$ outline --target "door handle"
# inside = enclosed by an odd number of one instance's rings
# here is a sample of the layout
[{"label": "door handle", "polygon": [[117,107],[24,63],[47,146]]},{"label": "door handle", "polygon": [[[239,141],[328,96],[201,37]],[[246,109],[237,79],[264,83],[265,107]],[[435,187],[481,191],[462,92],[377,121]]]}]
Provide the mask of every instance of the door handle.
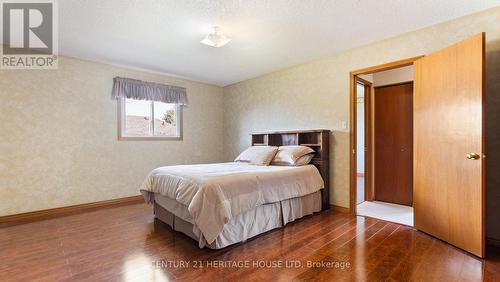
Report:
[{"label": "door handle", "polygon": [[467,159],[471,160],[475,160],[480,159],[480,155],[476,153],[469,153],[466,155]]}]

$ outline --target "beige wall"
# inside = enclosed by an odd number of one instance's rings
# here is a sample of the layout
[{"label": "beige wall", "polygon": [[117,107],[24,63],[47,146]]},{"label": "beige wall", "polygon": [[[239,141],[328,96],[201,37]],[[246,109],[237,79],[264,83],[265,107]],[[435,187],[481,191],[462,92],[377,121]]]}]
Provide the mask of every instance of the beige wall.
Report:
[{"label": "beige wall", "polygon": [[333,130],[331,158],[331,203],[348,208],[349,202],[349,141],[348,130],[341,127],[342,121],[348,121],[349,71],[433,52],[483,31],[487,33],[487,115],[486,119],[487,139],[487,233],[500,239],[500,189],[499,142],[500,100],[500,6],[486,11],[427,28],[351,50],[308,63],[235,84],[224,88],[225,99],[224,110],[225,120],[224,135],[226,157],[228,161],[250,144],[249,134],[253,131],[286,129],[325,128]]},{"label": "beige wall", "polygon": [[372,82],[374,87],[387,85],[405,82],[413,81],[413,65],[404,67],[398,68],[385,71],[374,73]]},{"label": "beige wall", "polygon": [[[0,71],[0,216],[130,196],[139,194],[138,188],[150,170],[161,165],[220,162],[223,154],[222,139],[223,129],[222,88],[214,86],[148,73],[63,57],[59,63],[59,69],[52,71]],[[184,141],[117,141],[117,102],[111,99],[112,78],[116,76],[121,76],[187,87],[189,105],[184,110]]]}]

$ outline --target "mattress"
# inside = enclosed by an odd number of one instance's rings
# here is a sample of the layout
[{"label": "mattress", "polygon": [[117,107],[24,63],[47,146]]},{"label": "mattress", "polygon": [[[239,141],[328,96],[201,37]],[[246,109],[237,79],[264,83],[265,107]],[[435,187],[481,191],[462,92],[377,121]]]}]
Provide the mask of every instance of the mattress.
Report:
[{"label": "mattress", "polygon": [[152,171],[141,186],[141,190],[147,202],[153,203],[157,194],[175,201],[186,208],[190,218],[183,218],[197,227],[196,231],[201,233],[208,244],[214,242],[223,231],[226,224],[239,215],[243,214],[263,205],[278,203],[287,199],[297,198],[317,192],[324,187],[324,183],[316,167],[312,165],[308,165],[296,167],[278,166],[260,166],[243,163],[220,163],[216,164],[188,165],[161,167]]},{"label": "mattress", "polygon": [[177,231],[184,233],[198,242],[200,248],[207,247],[213,249],[220,249],[236,243],[243,242],[250,238],[268,231],[285,226],[288,223],[308,215],[321,211],[321,191],[316,192],[300,197],[288,199],[274,203],[265,204],[240,214],[234,217],[225,224],[223,230],[212,243],[208,243],[190,215],[187,207],[174,200],[159,194],[154,194],[154,205],[155,217],[164,222]]}]

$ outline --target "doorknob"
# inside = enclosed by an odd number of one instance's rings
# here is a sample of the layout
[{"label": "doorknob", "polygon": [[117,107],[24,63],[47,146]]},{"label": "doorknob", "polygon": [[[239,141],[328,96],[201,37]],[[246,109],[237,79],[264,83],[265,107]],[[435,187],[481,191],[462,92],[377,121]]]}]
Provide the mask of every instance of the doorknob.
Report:
[{"label": "doorknob", "polygon": [[480,155],[475,153],[469,153],[465,156],[467,156],[467,159],[472,160],[476,160],[480,158]]}]

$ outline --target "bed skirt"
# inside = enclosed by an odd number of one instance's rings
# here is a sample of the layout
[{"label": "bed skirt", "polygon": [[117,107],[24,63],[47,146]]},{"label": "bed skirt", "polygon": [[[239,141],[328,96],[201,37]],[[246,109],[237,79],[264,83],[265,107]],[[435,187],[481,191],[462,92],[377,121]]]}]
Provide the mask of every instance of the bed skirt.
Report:
[{"label": "bed skirt", "polygon": [[253,209],[233,217],[228,223],[226,223],[222,232],[213,243],[208,244],[199,230],[193,222],[187,209],[187,207],[170,198],[158,194],[154,194],[154,211],[155,217],[170,226],[173,230],[181,232],[199,242],[199,248],[207,247],[213,249],[220,249],[236,243],[243,242],[248,239],[273,229],[283,227],[288,223],[305,216],[321,211],[321,191],[316,192],[302,197],[289,199],[274,203],[262,205]]}]

